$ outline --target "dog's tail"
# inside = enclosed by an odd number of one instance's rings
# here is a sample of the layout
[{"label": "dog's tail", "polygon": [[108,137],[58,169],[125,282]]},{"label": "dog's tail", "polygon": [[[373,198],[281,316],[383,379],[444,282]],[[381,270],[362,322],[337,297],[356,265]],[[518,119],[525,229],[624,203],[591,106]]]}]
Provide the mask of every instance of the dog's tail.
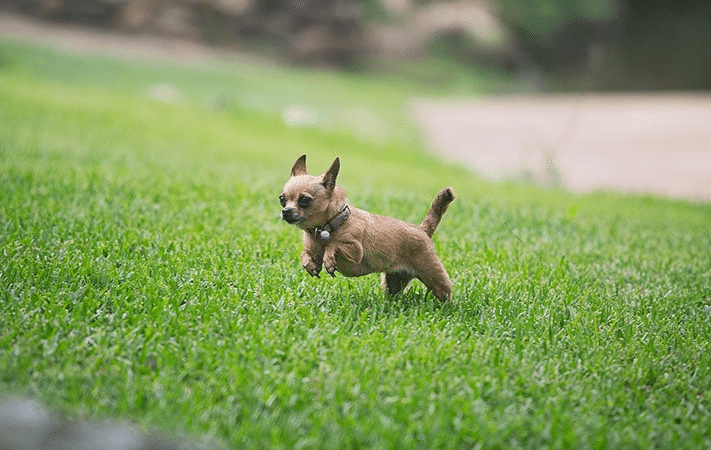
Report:
[{"label": "dog's tail", "polygon": [[431,239],[442,217],[445,213],[449,205],[455,199],[454,190],[450,187],[445,187],[436,195],[426,216],[420,226],[420,227]]}]

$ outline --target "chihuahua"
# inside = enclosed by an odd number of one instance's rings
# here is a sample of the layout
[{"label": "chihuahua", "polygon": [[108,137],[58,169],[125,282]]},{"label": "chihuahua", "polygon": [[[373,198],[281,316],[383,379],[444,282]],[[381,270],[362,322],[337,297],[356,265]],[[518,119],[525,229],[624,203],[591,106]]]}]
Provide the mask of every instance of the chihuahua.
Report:
[{"label": "chihuahua", "polygon": [[340,166],[340,159],[336,158],[327,172],[320,176],[308,175],[306,167],[306,154],[296,160],[279,199],[282,207],[281,219],[303,230],[304,249],[301,253],[301,264],[311,276],[318,277],[323,267],[333,277],[336,271],[348,277],[355,277],[382,271],[382,289],[390,295],[394,295],[404,290],[413,277],[421,280],[434,295],[443,302],[451,299],[451,283],[447,273],[436,254],[431,238],[447,208],[455,196],[451,187],[445,187],[436,195],[426,216],[419,227],[393,218],[364,211],[349,205],[342,187],[335,185]]}]

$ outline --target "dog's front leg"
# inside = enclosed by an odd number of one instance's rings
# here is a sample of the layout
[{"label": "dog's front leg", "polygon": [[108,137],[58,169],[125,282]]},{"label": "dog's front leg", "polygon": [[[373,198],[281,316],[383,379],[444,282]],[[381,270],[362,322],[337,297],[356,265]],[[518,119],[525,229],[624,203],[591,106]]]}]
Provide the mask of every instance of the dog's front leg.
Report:
[{"label": "dog's front leg", "polygon": [[301,263],[304,268],[311,276],[315,277],[319,277],[319,274],[322,268],[322,257],[315,255],[310,254],[305,248],[301,253]]},{"label": "dog's front leg", "polygon": [[337,269],[337,265],[336,258],[335,254],[337,246],[335,245],[330,245],[326,247],[324,252],[323,263],[327,272],[333,277],[335,277],[335,272]]}]

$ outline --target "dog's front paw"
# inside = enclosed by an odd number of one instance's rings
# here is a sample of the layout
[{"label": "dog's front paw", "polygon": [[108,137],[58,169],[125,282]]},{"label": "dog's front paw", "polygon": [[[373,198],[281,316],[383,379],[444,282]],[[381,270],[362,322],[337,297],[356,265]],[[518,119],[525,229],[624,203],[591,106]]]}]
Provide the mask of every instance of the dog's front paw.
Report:
[{"label": "dog's front paw", "polygon": [[319,278],[319,274],[322,268],[320,264],[316,264],[314,261],[310,260],[307,263],[303,264],[304,269],[308,272],[311,276]]},{"label": "dog's front paw", "polygon": [[302,265],[307,272],[312,276],[318,278],[320,272],[322,268],[321,259],[316,259],[311,256],[308,252],[304,250],[301,254],[301,261]]},{"label": "dog's front paw", "polygon": [[335,273],[337,269],[337,265],[335,255],[333,252],[328,252],[324,257],[324,261],[323,263],[327,273],[333,277],[335,277]]}]

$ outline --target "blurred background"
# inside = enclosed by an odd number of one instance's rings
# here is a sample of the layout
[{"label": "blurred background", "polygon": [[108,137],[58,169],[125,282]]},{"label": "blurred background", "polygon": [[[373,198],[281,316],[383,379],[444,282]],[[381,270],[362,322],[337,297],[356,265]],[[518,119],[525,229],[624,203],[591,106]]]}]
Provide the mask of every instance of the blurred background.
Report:
[{"label": "blurred background", "polygon": [[[412,95],[408,112],[426,146],[493,179],[519,179],[576,191],[611,190],[707,200],[711,198],[711,58],[711,3],[706,1],[634,0],[539,0],[207,0],[0,0],[0,32],[5,35],[37,34],[47,41],[57,41],[57,31],[73,27],[85,34],[73,35],[72,46],[93,50],[117,49],[113,42],[123,40],[118,53],[139,54],[198,60],[208,51],[257,57],[270,63],[394,79],[430,88],[437,101],[427,101],[427,88]],[[282,107],[286,122],[309,126],[333,115],[306,100]],[[376,128],[377,116],[355,104],[345,119],[354,128]],[[158,95],[175,96],[170,86],[162,86]]]},{"label": "blurred background", "polygon": [[563,2],[544,0],[533,2],[518,0],[128,0],[0,0],[0,9],[48,21],[85,25],[127,34],[156,35],[263,53],[294,63],[368,71],[387,70],[389,61],[434,56],[454,59],[460,64],[493,66],[509,73],[535,80],[538,88],[548,90],[572,90],[707,89],[711,87],[711,3],[702,0],[680,1],[658,0],[570,0]]}]

